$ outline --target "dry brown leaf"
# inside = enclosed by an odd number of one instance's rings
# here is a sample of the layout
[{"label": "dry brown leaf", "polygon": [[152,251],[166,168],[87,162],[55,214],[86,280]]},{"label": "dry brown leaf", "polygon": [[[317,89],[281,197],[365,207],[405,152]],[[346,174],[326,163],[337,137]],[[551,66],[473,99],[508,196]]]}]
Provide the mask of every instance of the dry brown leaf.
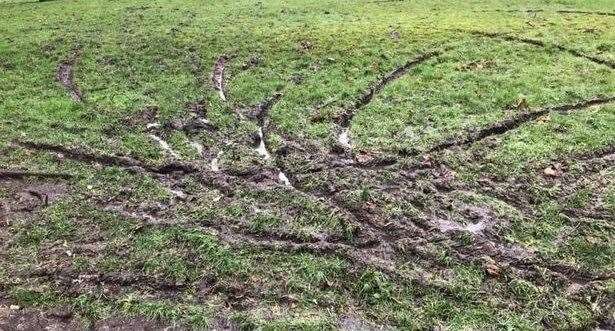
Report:
[{"label": "dry brown leaf", "polygon": [[483,258],[485,271],[491,276],[497,277],[501,274],[501,269],[497,264],[491,257],[485,256]]}]

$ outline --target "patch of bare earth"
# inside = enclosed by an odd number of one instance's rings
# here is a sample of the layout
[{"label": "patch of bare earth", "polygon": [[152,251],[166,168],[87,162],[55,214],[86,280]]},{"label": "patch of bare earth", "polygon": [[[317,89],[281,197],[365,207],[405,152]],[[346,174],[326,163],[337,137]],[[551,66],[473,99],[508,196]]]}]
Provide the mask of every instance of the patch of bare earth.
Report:
[{"label": "patch of bare earth", "polygon": [[77,61],[81,54],[81,50],[74,50],[68,57],[59,64],[56,74],[56,78],[59,83],[65,88],[71,98],[72,99],[77,102],[83,102],[83,95],[81,91],[74,81],[74,67]]},{"label": "patch of bare earth", "polygon": [[171,324],[167,324],[143,318],[112,318],[101,320],[91,324],[83,321],[73,314],[70,308],[58,308],[46,311],[37,309],[27,308],[23,308],[16,305],[6,305],[0,301],[0,330],[6,331],[31,330],[65,331],[92,330],[100,331],[115,330],[161,330],[185,330],[187,329]]}]

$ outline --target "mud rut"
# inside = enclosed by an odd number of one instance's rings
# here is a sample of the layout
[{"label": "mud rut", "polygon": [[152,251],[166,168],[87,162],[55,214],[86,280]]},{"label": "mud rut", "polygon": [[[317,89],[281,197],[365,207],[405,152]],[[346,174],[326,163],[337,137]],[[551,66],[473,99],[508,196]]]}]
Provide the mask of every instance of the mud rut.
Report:
[{"label": "mud rut", "polygon": [[[146,211],[104,201],[94,201],[102,208],[138,221],[145,227],[183,226],[211,233],[230,245],[290,252],[300,251],[341,257],[353,263],[353,273],[366,268],[379,270],[398,281],[441,292],[455,298],[456,293],[437,279],[437,274],[450,268],[433,248],[443,250],[457,261],[482,265],[489,276],[522,278],[543,286],[579,286],[571,298],[590,306],[594,285],[615,275],[589,272],[542,257],[501,237],[499,228],[511,222],[486,206],[474,205],[461,201],[459,195],[481,195],[497,200],[527,220],[537,213],[532,206],[533,197],[526,184],[487,177],[472,185],[462,183],[456,179],[453,171],[434,157],[436,153],[455,148],[466,150],[475,144],[510,131],[552,112],[564,114],[615,101],[615,96],[593,98],[575,103],[528,110],[476,131],[464,133],[438,144],[426,152],[411,151],[388,157],[363,160],[353,157],[351,142],[330,151],[315,142],[294,140],[280,133],[268,119],[268,112],[284,94],[277,92],[259,104],[245,109],[235,109],[236,121],[252,121],[260,127],[249,148],[270,161],[255,171],[240,173],[226,169],[218,163],[225,147],[245,147],[246,143],[226,137],[206,119],[206,105],[202,100],[187,105],[188,116],[183,122],[164,126],[151,121],[146,127],[151,136],[170,157],[163,165],[151,165],[128,156],[103,155],[85,150],[28,141],[15,141],[13,146],[29,150],[60,154],[66,159],[97,167],[116,167],[156,179],[176,195],[163,210]],[[226,202],[242,199],[236,194],[243,191],[264,192],[283,189],[287,195],[308,199],[329,210],[343,220],[347,235],[299,236],[284,229],[270,233],[255,233],[242,221],[202,223],[176,223],[173,219],[175,208],[192,195],[185,191],[184,182],[188,177],[203,186],[218,191]],[[22,277],[51,279],[71,287],[70,279],[82,279],[85,283],[143,287],[159,291],[182,291],[188,284],[172,284],[145,277],[102,274],[88,277],[67,269],[40,269]],[[441,48],[418,55],[371,85],[336,119],[340,135],[346,132],[354,115],[367,105],[390,83],[408,74],[411,69],[448,51]],[[471,31],[474,35],[559,50],[613,69],[614,63],[558,45],[548,45],[542,41],[501,34]],[[172,130],[183,131],[204,160],[183,163],[163,138]],[[58,66],[57,79],[75,102],[87,102],[73,79],[73,67],[80,52],[75,52]],[[590,173],[612,167],[615,154],[615,145],[604,150],[576,157]],[[221,55],[214,65],[211,81],[221,100],[230,105],[226,92],[225,71],[229,57]],[[70,173],[0,172],[0,181],[11,182],[27,178],[69,180]],[[578,221],[589,218],[610,227],[608,214],[601,211],[567,210],[567,215]],[[216,137],[223,145],[218,152],[206,149],[198,141],[197,134],[204,131]],[[356,204],[347,198],[354,188],[369,186],[375,198]],[[418,213],[389,215],[381,205],[393,203],[413,207]],[[313,176],[332,178],[352,178],[351,184],[333,181],[316,187],[308,185]],[[237,298],[232,295],[233,289],[214,286],[214,290],[226,293],[234,305],[260,294],[253,293]],[[273,151],[268,139],[274,131],[284,138],[284,148]],[[309,164],[310,168],[294,169],[288,159],[300,159]],[[552,180],[573,185],[578,178],[563,177]],[[606,314],[608,303],[601,302],[601,314]]]}]

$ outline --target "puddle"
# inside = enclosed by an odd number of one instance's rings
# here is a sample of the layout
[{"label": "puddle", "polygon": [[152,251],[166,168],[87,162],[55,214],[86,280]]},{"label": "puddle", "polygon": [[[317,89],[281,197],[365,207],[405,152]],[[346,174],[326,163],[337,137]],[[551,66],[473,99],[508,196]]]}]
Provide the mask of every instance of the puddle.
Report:
[{"label": "puddle", "polygon": [[146,129],[158,128],[162,126],[161,125],[160,123],[149,123],[146,125]]},{"label": "puddle", "polygon": [[212,78],[213,83],[215,88],[218,92],[219,97],[222,101],[226,101],[226,97],[224,91],[224,74],[226,58],[223,56],[219,57],[214,66]]},{"label": "puddle", "polygon": [[285,174],[284,172],[280,171],[278,175],[279,180],[286,186],[292,187],[292,185],[288,178]]},{"label": "puddle", "polygon": [[211,171],[215,172],[219,172],[220,171],[219,164],[219,158],[220,158],[222,154],[221,150],[220,152],[218,152],[217,156],[212,159],[210,163],[210,167]]},{"label": "puddle", "polygon": [[339,144],[344,147],[349,149],[353,146],[351,146],[350,136],[350,132],[349,128],[344,128],[342,132],[339,134],[338,139]]},{"label": "puddle", "polygon": [[208,125],[212,123],[207,119],[200,117],[196,119],[198,120],[198,121],[203,124]]},{"label": "puddle", "polygon": [[161,138],[156,135],[152,134],[150,134],[149,137],[156,141],[160,146],[160,147],[168,153],[173,157],[179,159],[180,159],[180,156],[170,147],[168,143]]},{"label": "puddle", "polygon": [[259,140],[259,145],[256,150],[260,156],[261,155],[266,160],[271,158],[271,156],[267,149],[266,148],[264,141],[263,133],[262,128],[259,128],[258,132]]},{"label": "puddle", "polygon": [[[258,132],[259,140],[259,144],[256,150],[259,155],[263,157],[263,159],[267,160],[271,158],[271,155],[267,149],[264,141],[264,137],[263,132],[261,127],[259,127]],[[278,180],[286,186],[288,187],[292,187],[292,185],[290,181],[284,172],[280,171],[278,173]]]},{"label": "puddle", "polygon": [[226,101],[226,97],[223,90],[218,90],[218,92],[219,96],[222,101]]},{"label": "puddle", "polygon": [[191,141],[190,144],[190,146],[197,150],[198,154],[201,156],[203,155],[204,149],[203,145],[195,141]]},{"label": "puddle", "polygon": [[438,229],[442,232],[457,231],[466,231],[471,233],[475,235],[480,235],[485,228],[485,223],[481,221],[476,223],[472,223],[465,225],[450,220],[438,219],[436,225]]}]

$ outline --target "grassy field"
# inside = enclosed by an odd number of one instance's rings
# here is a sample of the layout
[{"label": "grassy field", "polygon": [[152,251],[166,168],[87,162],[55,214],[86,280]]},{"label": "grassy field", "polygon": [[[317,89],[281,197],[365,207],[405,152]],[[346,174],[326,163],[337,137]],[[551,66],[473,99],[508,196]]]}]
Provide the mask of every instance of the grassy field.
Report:
[{"label": "grassy field", "polygon": [[163,327],[235,329],[362,329],[377,328],[426,329],[611,329],[615,327],[615,10],[612,0],[473,1],[397,0],[80,1],[0,1],[0,329],[57,327],[61,329]]}]

